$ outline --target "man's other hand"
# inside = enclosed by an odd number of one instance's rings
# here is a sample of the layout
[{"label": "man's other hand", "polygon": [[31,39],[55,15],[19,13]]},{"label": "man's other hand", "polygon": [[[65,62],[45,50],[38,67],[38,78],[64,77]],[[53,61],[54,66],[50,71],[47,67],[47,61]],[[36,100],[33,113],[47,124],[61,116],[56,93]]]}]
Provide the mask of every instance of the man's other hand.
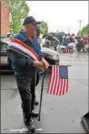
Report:
[{"label": "man's other hand", "polygon": [[43,57],[42,62],[45,68],[48,68],[49,66],[49,64]]},{"label": "man's other hand", "polygon": [[40,61],[34,61],[33,65],[37,68],[44,68],[44,66],[42,62]]}]

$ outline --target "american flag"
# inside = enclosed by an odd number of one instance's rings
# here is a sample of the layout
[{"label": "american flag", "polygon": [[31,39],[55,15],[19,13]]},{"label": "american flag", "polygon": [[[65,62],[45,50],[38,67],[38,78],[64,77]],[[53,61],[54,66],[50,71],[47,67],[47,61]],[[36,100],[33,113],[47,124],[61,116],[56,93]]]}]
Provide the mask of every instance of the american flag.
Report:
[{"label": "american flag", "polygon": [[58,96],[63,95],[68,92],[68,67],[67,66],[63,66],[59,65],[60,66],[56,65],[53,65],[51,68],[51,73],[50,77],[49,84],[48,88],[47,93],[55,95],[60,95]]}]

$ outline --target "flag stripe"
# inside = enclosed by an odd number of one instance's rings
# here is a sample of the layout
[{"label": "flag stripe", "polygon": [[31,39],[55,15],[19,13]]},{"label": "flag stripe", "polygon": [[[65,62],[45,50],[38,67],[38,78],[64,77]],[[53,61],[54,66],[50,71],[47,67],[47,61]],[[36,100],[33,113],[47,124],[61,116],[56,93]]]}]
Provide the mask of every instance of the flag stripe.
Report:
[{"label": "flag stripe", "polygon": [[61,79],[61,87],[60,91],[61,89],[60,96],[62,94],[63,90],[63,79]]},{"label": "flag stripe", "polygon": [[52,83],[51,87],[50,94],[53,94],[54,87],[55,75],[55,66],[54,65],[53,71],[54,73],[53,74]]},{"label": "flag stripe", "polygon": [[59,95],[61,95],[62,89],[62,79],[60,79],[60,84],[59,91]]},{"label": "flag stripe", "polygon": [[55,72],[53,73],[55,73],[54,77],[53,90],[52,94],[55,94],[55,90],[57,78],[56,76],[57,72],[57,68],[55,64]]},{"label": "flag stripe", "polygon": [[53,78],[54,72],[53,74],[54,70],[53,72],[54,67],[52,68],[51,77],[49,90],[48,92],[50,93],[51,91],[52,84]]},{"label": "flag stripe", "polygon": [[52,74],[52,70],[53,70],[51,66],[51,68],[50,75],[51,73],[49,80],[48,86],[47,93],[49,93],[51,84]]},{"label": "flag stripe", "polygon": [[59,84],[59,70],[57,66],[57,68],[58,78],[56,84],[55,91],[54,95],[57,95],[57,91]]},{"label": "flag stripe", "polygon": [[51,69],[52,70],[51,73],[50,81],[48,91],[48,93],[51,93],[52,83],[53,83],[54,71],[54,66],[52,66]]},{"label": "flag stripe", "polygon": [[66,90],[66,94],[68,91],[68,81],[67,79]]},{"label": "flag stripe", "polygon": [[57,88],[56,94],[57,96],[59,92],[59,88],[60,80],[59,80]]},{"label": "flag stripe", "polygon": [[66,92],[67,86],[67,79],[65,79],[65,82],[63,94],[67,93]]},{"label": "flag stripe", "polygon": [[62,93],[64,96],[65,88],[65,80],[63,78],[63,84]]}]

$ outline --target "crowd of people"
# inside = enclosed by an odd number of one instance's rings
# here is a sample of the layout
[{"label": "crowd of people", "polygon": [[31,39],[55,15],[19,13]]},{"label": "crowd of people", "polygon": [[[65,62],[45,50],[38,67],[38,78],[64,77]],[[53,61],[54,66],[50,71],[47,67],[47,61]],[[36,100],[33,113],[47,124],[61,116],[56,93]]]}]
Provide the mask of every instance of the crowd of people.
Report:
[{"label": "crowd of people", "polygon": [[[84,52],[89,51],[89,35],[85,36],[75,36],[75,34],[72,34],[68,33],[70,34],[60,35],[56,33],[51,33],[54,37],[58,37],[56,38],[61,42],[59,43],[61,46],[65,46],[66,49],[67,47],[67,52],[72,51],[70,50],[74,51],[75,49],[76,48],[78,52]],[[49,36],[49,32],[48,35],[45,39],[46,39],[44,42],[44,43],[46,47],[53,46],[53,45],[56,46],[58,42],[53,37]],[[41,40],[39,41],[41,46],[41,41],[43,40],[44,40],[45,35],[43,35],[43,39],[41,36],[41,39],[39,34],[39,39],[37,40]],[[10,33],[6,36],[11,38],[15,35],[14,34],[10,34]],[[38,33],[40,30],[40,34],[41,32],[39,26],[38,28]],[[56,51],[56,48],[55,49]]]},{"label": "crowd of people", "polygon": [[76,36],[73,34],[58,35],[60,34],[58,33],[49,33],[45,36],[43,36],[42,40],[44,40],[42,43],[44,46],[50,48],[48,47],[54,46],[54,50],[56,50],[56,48],[59,44],[59,48],[60,47],[62,51],[69,52],[75,52],[73,51],[81,52],[85,52],[89,51],[89,36]]},{"label": "crowd of people", "polygon": [[78,52],[84,52],[88,50],[89,44],[89,36],[83,37],[85,36],[75,36],[73,33],[72,35],[68,34],[69,35],[64,36],[61,43],[63,46],[66,46],[66,48],[71,49],[72,47],[77,49]]}]

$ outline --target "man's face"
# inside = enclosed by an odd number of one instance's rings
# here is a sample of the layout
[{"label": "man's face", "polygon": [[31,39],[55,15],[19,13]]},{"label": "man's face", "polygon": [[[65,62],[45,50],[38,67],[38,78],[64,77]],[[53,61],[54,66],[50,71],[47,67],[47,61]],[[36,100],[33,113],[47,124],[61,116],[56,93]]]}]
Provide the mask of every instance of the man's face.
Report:
[{"label": "man's face", "polygon": [[36,25],[34,24],[27,24],[27,31],[29,35],[30,33],[31,37],[32,35],[33,37],[36,32]]}]

